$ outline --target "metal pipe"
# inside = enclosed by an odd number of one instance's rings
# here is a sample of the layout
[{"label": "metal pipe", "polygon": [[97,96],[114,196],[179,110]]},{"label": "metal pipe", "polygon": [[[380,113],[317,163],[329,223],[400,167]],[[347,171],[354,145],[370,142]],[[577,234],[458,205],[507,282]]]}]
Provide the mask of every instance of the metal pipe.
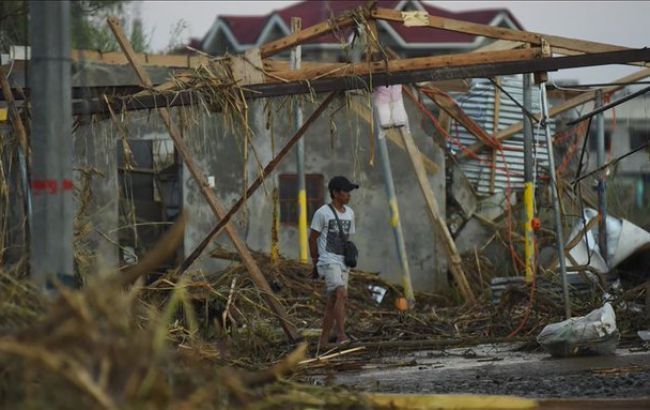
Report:
[{"label": "metal pipe", "polygon": [[[308,237],[307,214],[307,201],[305,177],[304,148],[304,141],[302,138],[297,141],[296,151],[297,171],[298,204],[299,258],[300,262],[304,263],[308,263]],[[295,131],[297,131],[302,126],[303,118],[302,108],[300,102],[300,96],[294,96]],[[297,45],[291,52],[291,66],[292,70],[299,70],[301,67],[301,46]],[[301,31],[302,22],[300,17],[291,17],[291,24],[292,32],[295,33]]]},{"label": "metal pipe", "polygon": [[525,224],[524,228],[525,236],[525,279],[527,283],[532,283],[535,276],[535,253],[534,248],[535,236],[532,225],[532,221],[534,216],[534,195],[535,190],[534,177],[533,148],[533,129],[531,119],[526,113],[532,111],[532,105],[531,74],[523,74],[523,103],[524,109],[522,109],[523,115],[524,137],[523,143],[524,153],[524,193],[525,215]]},{"label": "metal pipe", "polygon": [[552,138],[548,121],[549,120],[547,94],[546,89],[546,82],[540,84],[542,112],[542,123],[544,126],[546,138],[548,159],[549,163],[549,173],[551,180],[550,188],[554,211],[556,230],[556,241],[557,251],[560,268],[560,272],[562,279],[564,301],[565,303],[565,314],[567,319],[571,317],[571,310],[565,259],[564,252],[564,244],[559,197],[554,157]]},{"label": "metal pipe", "polygon": [[393,231],[399,261],[401,270],[402,284],[404,288],[405,296],[410,306],[413,306],[415,301],[412,284],[410,270],[404,239],[392,174],[388,150],[386,142],[385,134],[377,120],[375,118],[375,132],[382,165],[386,193],[388,200],[390,214],[389,221]]},{"label": "metal pipe", "polygon": [[[606,187],[606,172],[602,172],[598,174],[598,180],[597,190],[598,202],[599,244],[600,252],[606,264],[608,260],[606,225],[606,199],[605,195]],[[605,133],[604,114],[602,111],[596,116],[597,134],[597,168],[602,167],[605,163]],[[603,94],[601,90],[597,90],[596,95],[596,107],[603,107]]]},{"label": "metal pipe", "polygon": [[30,1],[32,52],[30,79],[32,83],[32,130],[31,134],[32,162],[31,186],[33,213],[31,228],[30,268],[32,276],[39,284],[50,287],[55,279],[65,285],[72,285],[74,280],[72,240],[73,236],[73,215],[72,148],[71,61],[70,57],[71,47],[70,28],[70,1]]}]

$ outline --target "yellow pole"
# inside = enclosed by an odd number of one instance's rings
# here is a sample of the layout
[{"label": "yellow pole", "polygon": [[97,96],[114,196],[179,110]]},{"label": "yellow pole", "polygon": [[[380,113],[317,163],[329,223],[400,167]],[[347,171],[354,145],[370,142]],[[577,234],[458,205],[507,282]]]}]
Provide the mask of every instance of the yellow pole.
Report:
[{"label": "yellow pole", "polygon": [[[307,214],[307,202],[305,176],[304,147],[304,142],[301,138],[297,144],[297,170],[298,202],[299,259],[301,263],[308,263],[308,237]],[[291,65],[293,70],[299,70],[301,65],[301,47],[297,46],[292,50],[291,57]],[[300,128],[303,122],[302,115],[302,110],[298,96],[294,98],[295,119],[295,125],[296,129]],[[293,33],[300,31],[302,26],[301,18],[295,17],[291,17],[291,28]]]},{"label": "yellow pole", "polygon": [[306,191],[305,189],[301,189],[298,194],[299,208],[299,233],[300,253],[299,255],[301,263],[308,263],[308,249],[307,208]]},{"label": "yellow pole", "polygon": [[532,222],[534,215],[534,186],[533,182],[526,182],[524,186],[524,200],[526,217],[525,220],[525,280],[527,283],[531,283],[535,275],[534,266],[535,268],[534,257],[535,259],[534,240],[535,240]]},{"label": "yellow pole", "polygon": [[[532,122],[523,111],[524,133],[524,191],[525,223],[524,230],[525,244],[524,249],[525,279],[526,283],[533,283],[535,276],[535,235],[532,224],[535,210],[534,201],[535,184],[534,181],[534,160],[533,156],[534,140]],[[529,112],[532,111],[532,105],[531,74],[523,74],[523,94],[524,106]]]}]

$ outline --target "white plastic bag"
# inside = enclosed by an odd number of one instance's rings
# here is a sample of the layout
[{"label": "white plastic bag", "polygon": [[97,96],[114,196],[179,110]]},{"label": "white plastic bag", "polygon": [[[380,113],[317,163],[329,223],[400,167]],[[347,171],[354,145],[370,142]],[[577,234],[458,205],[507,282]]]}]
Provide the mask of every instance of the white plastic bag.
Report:
[{"label": "white plastic bag", "polygon": [[536,338],[539,344],[554,357],[565,357],[583,354],[594,354],[609,355],[614,354],[619,338],[614,310],[608,302],[602,307],[595,310],[583,317],[576,317],[560,322],[547,325]]}]

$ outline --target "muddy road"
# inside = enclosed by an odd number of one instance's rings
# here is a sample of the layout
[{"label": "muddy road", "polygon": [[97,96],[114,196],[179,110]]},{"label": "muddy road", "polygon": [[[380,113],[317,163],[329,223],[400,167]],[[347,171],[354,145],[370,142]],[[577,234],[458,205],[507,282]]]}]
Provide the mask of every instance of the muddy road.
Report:
[{"label": "muddy road", "polygon": [[412,393],[429,394],[460,393],[510,395],[535,398],[625,398],[650,396],[650,351],[641,349],[618,349],[615,356],[597,356],[561,359],[555,359],[542,352],[517,352],[517,346],[499,345],[437,351],[420,351],[392,357],[364,360],[357,370],[349,371],[332,370],[327,373],[310,377],[311,381],[318,384],[341,384],[356,390],[391,393]]}]

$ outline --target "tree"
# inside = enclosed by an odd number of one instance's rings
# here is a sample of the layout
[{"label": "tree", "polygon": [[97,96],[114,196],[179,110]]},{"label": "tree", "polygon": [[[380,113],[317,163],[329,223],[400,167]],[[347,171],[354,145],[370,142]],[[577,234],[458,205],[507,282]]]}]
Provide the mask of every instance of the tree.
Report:
[{"label": "tree", "polygon": [[[132,1],[124,0],[72,0],[71,5],[71,32],[72,48],[89,49],[103,51],[117,51],[119,47],[113,35],[106,24],[106,18],[110,15],[117,15],[121,22],[128,32],[134,48],[138,52],[146,52],[149,47],[147,36],[143,32],[142,22],[137,18],[131,20],[125,17],[125,8]],[[0,51],[6,52],[11,45],[30,45],[28,23],[28,2],[24,0],[0,0]]]}]

